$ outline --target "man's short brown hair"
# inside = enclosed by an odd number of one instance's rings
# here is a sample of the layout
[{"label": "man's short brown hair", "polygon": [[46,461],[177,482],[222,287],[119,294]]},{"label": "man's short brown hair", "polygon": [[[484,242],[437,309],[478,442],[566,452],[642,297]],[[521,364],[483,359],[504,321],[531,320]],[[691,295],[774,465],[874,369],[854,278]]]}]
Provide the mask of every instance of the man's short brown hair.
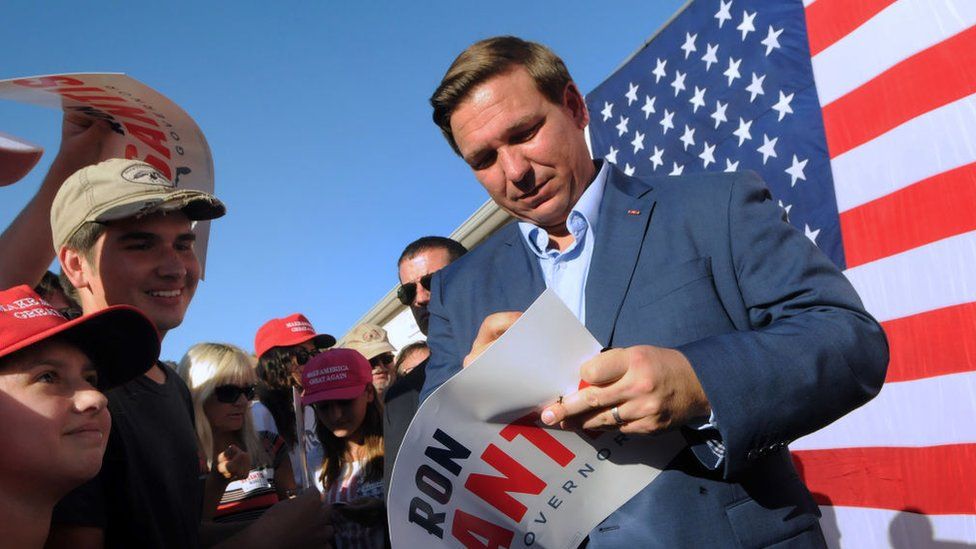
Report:
[{"label": "man's short brown hair", "polygon": [[536,84],[538,90],[550,101],[557,104],[561,104],[566,86],[572,79],[563,61],[546,46],[511,36],[500,36],[482,40],[470,46],[455,59],[430,99],[433,110],[433,120],[440,128],[444,136],[457,154],[461,154],[451,131],[450,118],[460,103],[466,98],[473,88],[493,77],[504,73],[518,66],[525,68]]}]

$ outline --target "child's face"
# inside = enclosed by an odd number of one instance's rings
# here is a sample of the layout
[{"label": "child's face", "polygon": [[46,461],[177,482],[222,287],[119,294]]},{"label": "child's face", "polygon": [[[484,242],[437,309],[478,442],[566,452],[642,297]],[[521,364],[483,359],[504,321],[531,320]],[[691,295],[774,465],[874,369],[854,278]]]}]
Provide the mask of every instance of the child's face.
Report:
[{"label": "child's face", "polygon": [[355,398],[346,400],[332,400],[315,403],[314,408],[318,420],[338,438],[345,438],[355,435],[359,430],[364,420],[368,404],[376,397],[371,385],[366,387],[362,394]]},{"label": "child's face", "polygon": [[22,479],[24,483],[66,491],[91,478],[99,471],[109,434],[111,423],[106,397],[96,389],[97,375],[94,366],[86,355],[71,344],[56,339],[39,343],[27,349],[0,360],[0,420],[4,424],[4,437],[15,442],[0,453],[0,470],[5,473],[4,485],[12,486]]}]

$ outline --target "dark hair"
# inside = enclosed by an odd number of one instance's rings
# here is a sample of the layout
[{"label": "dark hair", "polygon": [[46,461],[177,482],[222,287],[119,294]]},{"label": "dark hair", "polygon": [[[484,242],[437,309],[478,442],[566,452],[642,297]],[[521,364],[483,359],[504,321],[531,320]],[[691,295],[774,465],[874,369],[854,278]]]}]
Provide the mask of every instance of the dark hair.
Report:
[{"label": "dark hair", "polygon": [[534,81],[538,90],[551,102],[560,104],[567,85],[572,79],[563,61],[545,46],[512,36],[499,36],[479,41],[470,46],[455,59],[430,99],[433,110],[432,118],[456,153],[461,156],[450,126],[450,118],[460,103],[465,100],[473,88],[493,77],[504,73],[517,66],[525,68]]},{"label": "dark hair", "polygon": [[291,375],[291,352],[294,347],[273,347],[259,357],[256,366],[256,372],[261,382],[257,388],[258,399],[269,411],[280,434],[291,449],[297,443],[296,418],[293,402],[292,388],[296,384]]},{"label": "dark hair", "polygon": [[428,343],[425,341],[417,341],[404,346],[399,352],[395,361],[395,369],[399,376],[400,367],[407,357],[416,352],[422,349],[429,349]]},{"label": "dark hair", "polygon": [[468,252],[467,248],[460,243],[450,238],[438,236],[424,236],[410,243],[403,251],[397,262],[397,267],[405,261],[414,257],[424,251],[434,249],[443,249],[447,251],[451,263]]}]

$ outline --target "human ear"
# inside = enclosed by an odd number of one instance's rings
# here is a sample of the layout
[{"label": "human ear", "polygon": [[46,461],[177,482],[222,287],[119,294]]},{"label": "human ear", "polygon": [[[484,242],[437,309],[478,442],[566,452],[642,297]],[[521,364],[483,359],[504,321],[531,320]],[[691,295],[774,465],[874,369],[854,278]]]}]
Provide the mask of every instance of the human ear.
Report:
[{"label": "human ear", "polygon": [[62,246],[58,256],[64,274],[76,289],[86,288],[90,287],[93,270],[82,253],[76,250]]},{"label": "human ear", "polygon": [[566,84],[563,97],[563,106],[569,110],[578,127],[582,130],[589,122],[589,115],[587,107],[582,95],[574,83],[571,81]]}]

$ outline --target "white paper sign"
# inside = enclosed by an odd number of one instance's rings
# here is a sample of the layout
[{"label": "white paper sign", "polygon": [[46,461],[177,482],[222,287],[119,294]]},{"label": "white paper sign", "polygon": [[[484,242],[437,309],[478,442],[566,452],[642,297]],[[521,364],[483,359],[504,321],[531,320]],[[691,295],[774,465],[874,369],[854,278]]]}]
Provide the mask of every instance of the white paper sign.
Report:
[{"label": "white paper sign", "polygon": [[552,291],[546,291],[503,336],[488,348],[475,362],[440,387],[421,405],[406,434],[393,471],[388,506],[391,539],[395,547],[542,547],[553,549],[576,547],[596,525],[651,482],[686,443],[678,433],[656,436],[624,435],[618,432],[572,432],[545,428],[538,417],[542,407],[579,388],[579,366],[600,352],[601,346]]},{"label": "white paper sign", "polygon": [[[179,188],[193,189],[213,193],[214,177],[212,154],[203,133],[191,117],[172,101],[139,81],[120,73],[77,73],[18,78],[0,81],[0,98],[49,107],[78,113],[107,121],[113,130],[103,149],[103,158],[136,158],[154,166]],[[196,246],[202,269],[205,265],[210,222],[202,221],[195,224]]]}]

